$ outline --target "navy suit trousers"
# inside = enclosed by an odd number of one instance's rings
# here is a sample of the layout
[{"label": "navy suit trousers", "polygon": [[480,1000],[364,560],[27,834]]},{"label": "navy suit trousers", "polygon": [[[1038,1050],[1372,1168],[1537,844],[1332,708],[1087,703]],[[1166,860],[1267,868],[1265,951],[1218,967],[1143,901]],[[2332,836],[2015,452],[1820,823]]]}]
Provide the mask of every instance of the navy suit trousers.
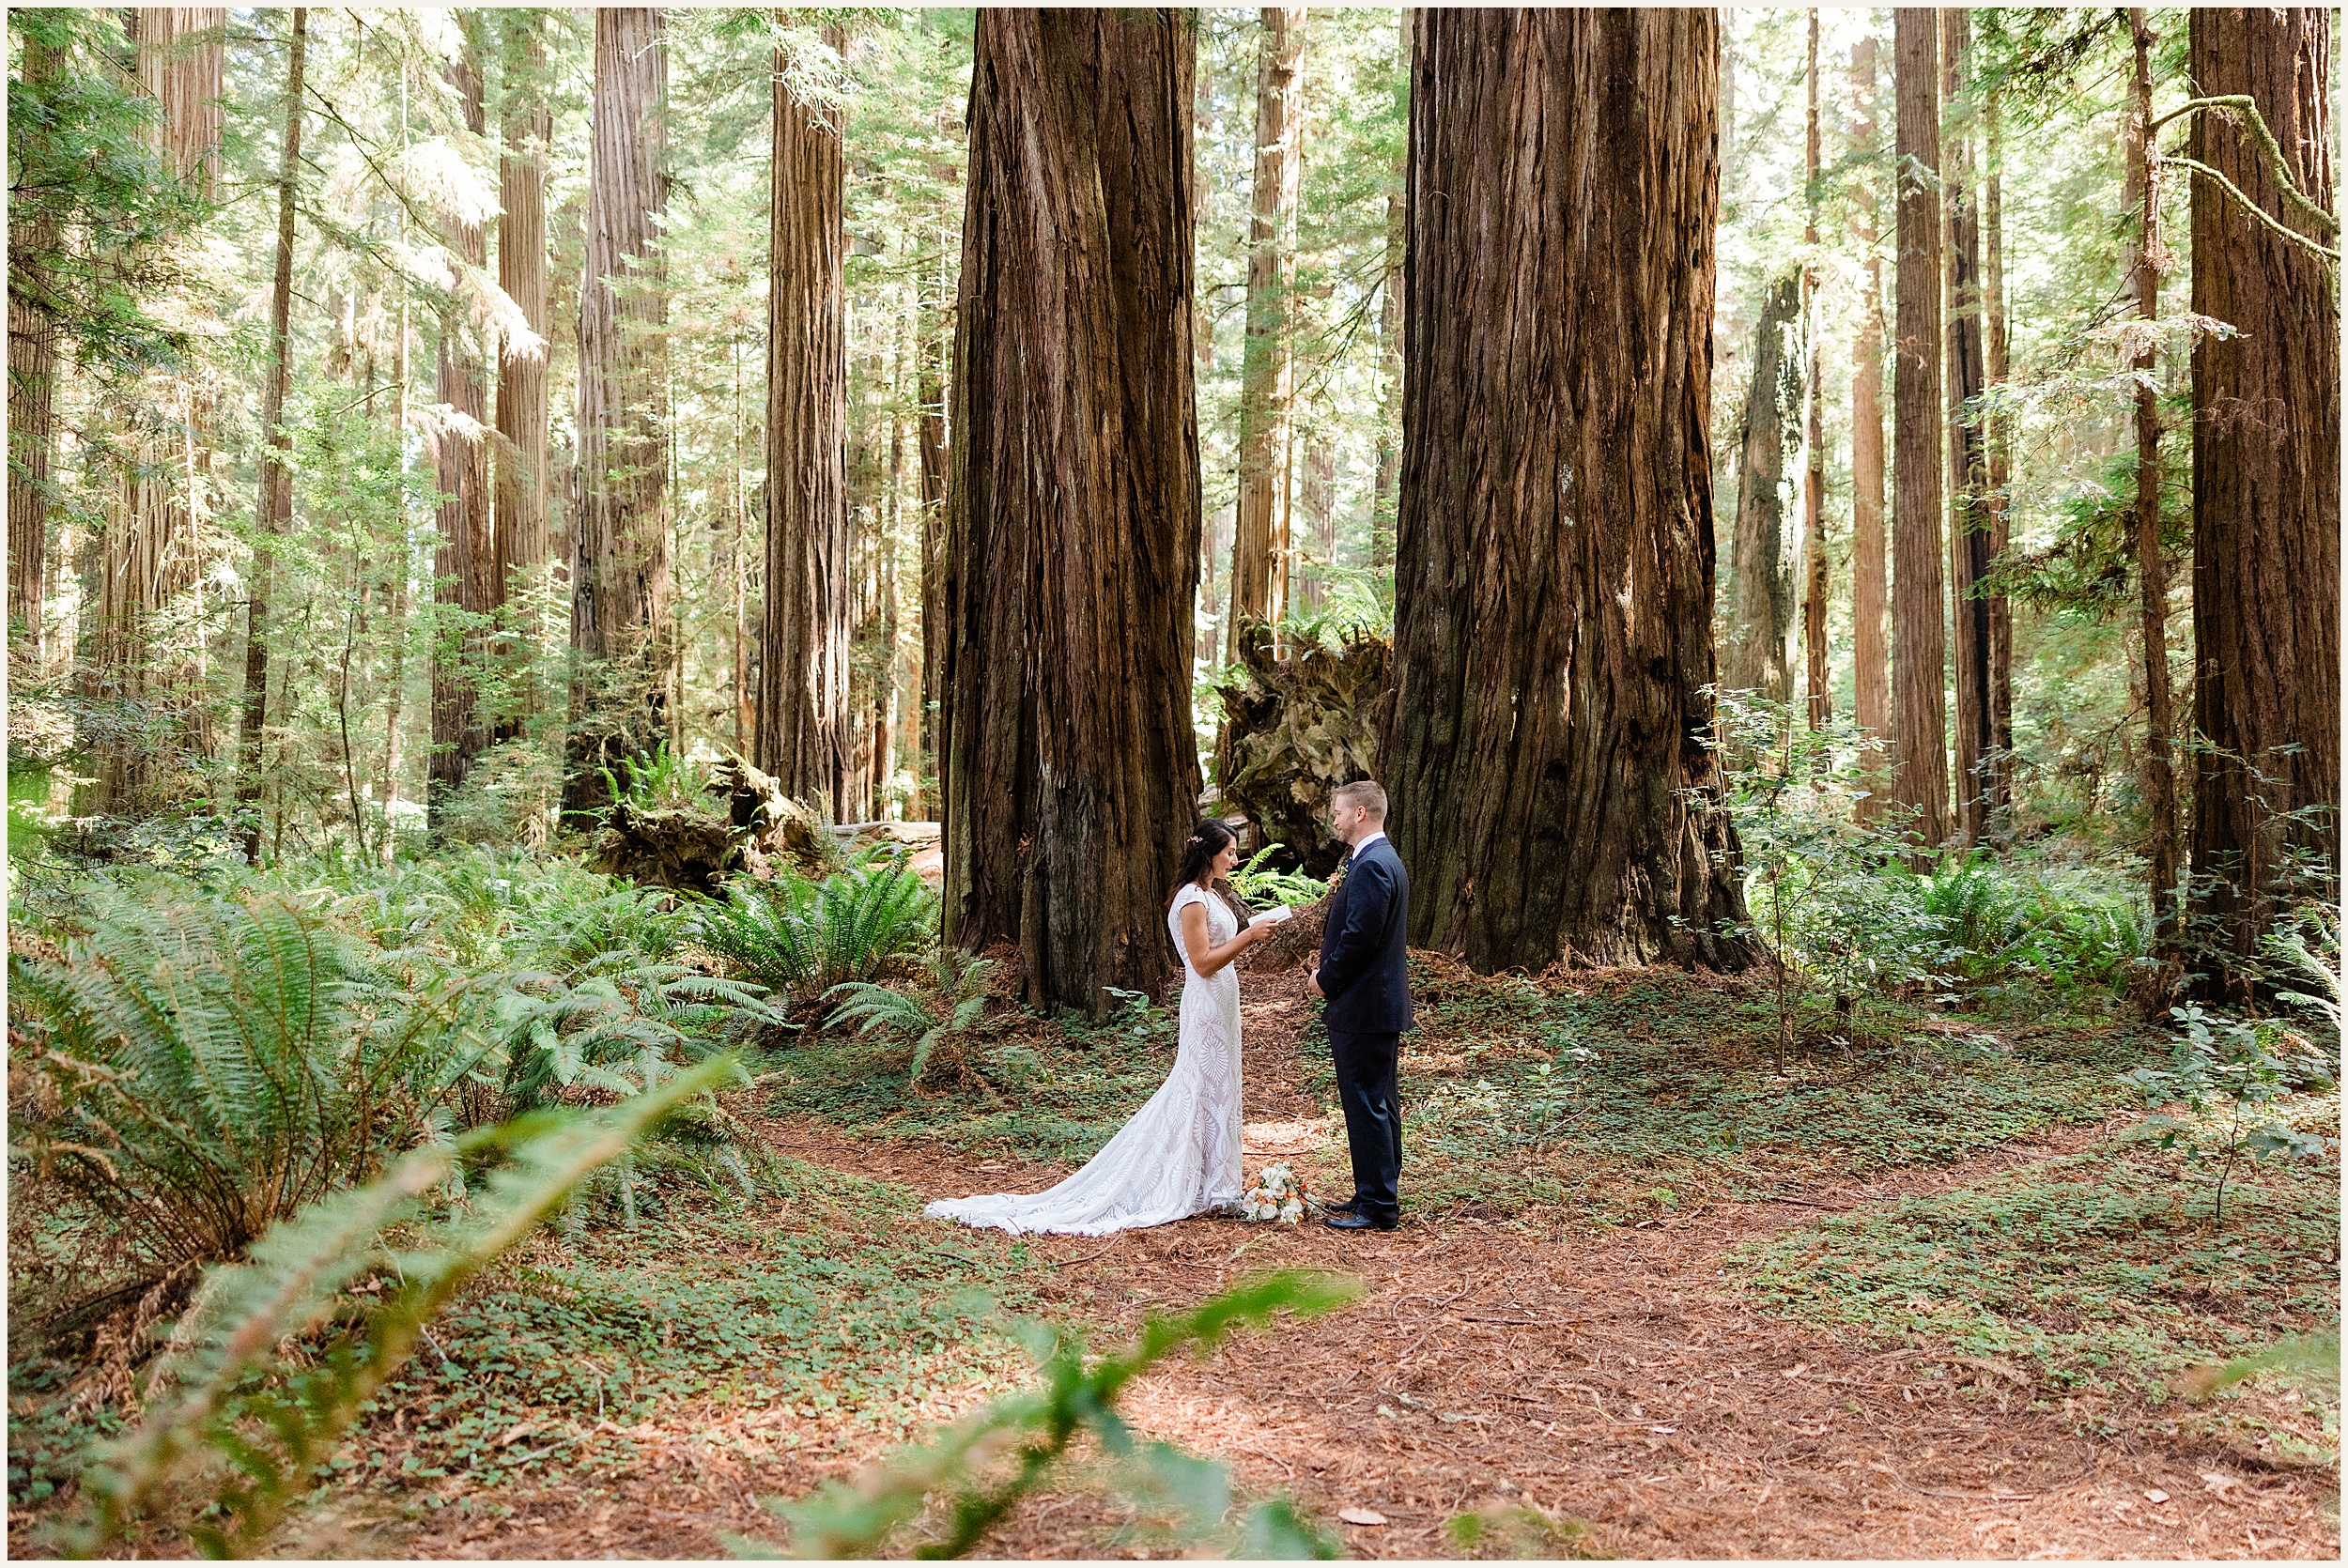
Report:
[{"label": "navy suit trousers", "polygon": [[1332,1029],[1330,1035],[1338,1087],[1346,1121],[1358,1211],[1374,1220],[1398,1219],[1398,1179],[1402,1149],[1402,1125],[1397,1088],[1398,1032],[1363,1033]]}]

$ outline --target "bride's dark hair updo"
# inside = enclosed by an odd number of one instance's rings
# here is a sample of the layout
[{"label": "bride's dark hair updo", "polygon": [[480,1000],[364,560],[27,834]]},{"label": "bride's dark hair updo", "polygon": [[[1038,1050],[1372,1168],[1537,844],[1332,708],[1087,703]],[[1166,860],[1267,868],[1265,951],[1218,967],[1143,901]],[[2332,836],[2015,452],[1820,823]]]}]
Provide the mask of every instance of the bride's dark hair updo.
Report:
[{"label": "bride's dark hair updo", "polygon": [[1227,823],[1214,818],[1203,818],[1198,821],[1182,847],[1177,884],[1169,899],[1179,895],[1182,886],[1198,882],[1215,856],[1227,846],[1236,842],[1236,835]]}]

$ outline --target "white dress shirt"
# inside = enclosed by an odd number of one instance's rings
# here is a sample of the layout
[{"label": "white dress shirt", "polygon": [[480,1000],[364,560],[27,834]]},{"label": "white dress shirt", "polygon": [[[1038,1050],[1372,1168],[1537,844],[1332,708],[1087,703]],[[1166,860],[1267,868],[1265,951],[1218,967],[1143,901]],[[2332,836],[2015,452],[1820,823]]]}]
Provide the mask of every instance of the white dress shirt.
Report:
[{"label": "white dress shirt", "polygon": [[1372,843],[1386,837],[1382,830],[1376,830],[1354,845],[1348,858],[1348,865]]}]

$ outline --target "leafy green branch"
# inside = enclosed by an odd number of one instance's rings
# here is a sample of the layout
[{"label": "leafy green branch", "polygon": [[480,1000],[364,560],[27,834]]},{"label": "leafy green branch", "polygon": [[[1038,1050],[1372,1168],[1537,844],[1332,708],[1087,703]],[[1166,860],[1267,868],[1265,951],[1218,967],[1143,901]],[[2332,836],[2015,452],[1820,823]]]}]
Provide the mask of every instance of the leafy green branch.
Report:
[{"label": "leafy green branch", "polygon": [[[1175,1349],[1189,1344],[1203,1357],[1238,1328],[1263,1326],[1283,1310],[1308,1316],[1330,1311],[1359,1294],[1357,1282],[1286,1270],[1243,1284],[1180,1317],[1151,1316],[1135,1344],[1087,1365],[1081,1339],[1072,1332],[1027,1324],[1027,1336],[1040,1361],[1042,1387],[999,1400],[957,1424],[930,1445],[902,1450],[849,1485],[833,1481],[799,1503],[769,1505],[792,1526],[795,1556],[817,1559],[865,1557],[878,1552],[893,1530],[920,1514],[933,1492],[952,1492],[949,1533],[914,1549],[918,1559],[958,1558],[967,1553],[1060,1461],[1078,1434],[1090,1430],[1112,1457],[1137,1462],[1199,1527],[1211,1527],[1228,1505],[1228,1474],[1219,1464],[1185,1455],[1166,1444],[1138,1445],[1115,1407],[1130,1382]],[[1247,1526],[1248,1545],[1265,1555],[1328,1557],[1335,1548],[1277,1499],[1258,1509]],[[728,1543],[743,1556],[780,1556],[780,1550],[755,1539],[734,1538]],[[990,1483],[978,1473],[1006,1456],[1013,1466],[1010,1478]]]}]

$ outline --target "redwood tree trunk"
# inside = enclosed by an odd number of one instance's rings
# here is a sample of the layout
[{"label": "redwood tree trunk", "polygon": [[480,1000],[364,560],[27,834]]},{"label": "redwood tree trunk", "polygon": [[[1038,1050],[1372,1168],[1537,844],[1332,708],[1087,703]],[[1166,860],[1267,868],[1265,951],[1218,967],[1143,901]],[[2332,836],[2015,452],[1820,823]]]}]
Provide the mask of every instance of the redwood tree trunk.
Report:
[{"label": "redwood tree trunk", "polygon": [[1740,969],[1752,953],[1723,928],[1746,918],[1725,816],[1691,806],[1718,787],[1710,751],[1714,538],[1707,420],[1717,206],[1718,22],[1712,10],[1418,9],[1411,121],[1404,438],[1398,535],[1397,698],[1382,749],[1393,807],[1388,829],[1413,878],[1411,939],[1491,971],[1571,957],[1596,964],[1674,961]]},{"label": "redwood tree trunk", "polygon": [[[2207,950],[2203,989],[2213,996],[2241,997],[2258,945],[2293,898],[2338,899],[2340,709],[2339,607],[2340,374],[2337,285],[2317,257],[2257,222],[2212,181],[2197,176],[2192,197],[2192,310],[2238,328],[2240,337],[2200,337],[2193,358],[2195,714],[2192,867],[2194,919]],[[2330,11],[2250,8],[2191,11],[2187,65],[2196,95],[2249,94],[2277,140],[2298,191],[2328,210],[2333,197],[2329,85]],[[2277,222],[2304,234],[2307,225],[2282,200],[2271,167],[2247,131],[2215,112],[2195,116],[2190,155],[2221,173]]]},{"label": "redwood tree trunk", "polygon": [[[158,667],[150,635],[152,619],[168,598],[192,587],[198,576],[193,530],[201,480],[209,457],[196,449],[200,397],[192,379],[176,382],[176,409],[139,409],[140,428],[123,489],[122,510],[103,530],[102,572],[92,646],[100,692],[126,704],[131,716],[151,714],[178,676]],[[140,85],[159,111],[150,135],[168,166],[193,192],[209,200],[217,170],[224,55],[224,9],[156,7],[133,11],[130,25]],[[144,718],[98,749],[100,809],[121,812],[153,804],[158,771],[178,741],[158,718]]]},{"label": "redwood tree trunk", "polygon": [[[1985,388],[1978,221],[1971,141],[1961,132],[1945,147],[1942,167],[1947,251],[1946,396],[1949,414],[1951,596],[1954,604],[1955,698],[1955,831],[1958,843],[1970,847],[1985,838],[1990,809],[1999,804],[1990,761],[1994,747],[1988,686],[1992,651],[1990,605],[1978,590],[1989,567],[1990,541],[1985,435],[1975,402]],[[1960,8],[1939,11],[1943,100],[1957,101],[1970,41],[1970,14]]]},{"label": "redwood tree trunk", "polygon": [[[1877,741],[1887,740],[1891,731],[1891,690],[1886,641],[1888,570],[1884,503],[1882,268],[1879,251],[1879,221],[1874,186],[1862,180],[1858,188],[1858,223],[1866,269],[1860,297],[1852,377],[1853,600],[1854,717],[1857,724]],[[1860,105],[1854,152],[1873,154],[1879,133],[1875,110],[1877,78],[1877,41],[1871,36],[1853,47],[1852,79]],[[1891,776],[1879,753],[1867,769],[1870,792],[1860,807],[1862,821],[1878,817]]]},{"label": "redwood tree trunk", "polygon": [[[428,828],[436,839],[443,832],[445,810],[489,739],[479,703],[479,679],[487,640],[484,633],[495,611],[498,571],[492,508],[489,444],[482,438],[488,414],[484,360],[454,307],[441,315],[435,389],[440,402],[471,426],[444,425],[434,440],[436,486],[443,498],[436,518],[435,603],[456,613],[435,628],[432,668],[432,746],[427,773]],[[462,20],[463,52],[445,72],[468,130],[477,136],[485,131],[484,79],[477,14]],[[487,266],[486,230],[480,222],[446,215],[444,243],[466,266]]]},{"label": "redwood tree trunk", "polygon": [[249,565],[247,638],[237,788],[240,840],[247,861],[257,864],[260,845],[263,742],[268,712],[267,697],[270,635],[269,597],[274,564],[270,541],[281,532],[291,511],[291,472],[283,460],[291,441],[280,425],[290,377],[289,314],[306,56],[306,8],[292,10],[278,195],[278,220],[261,421],[266,445],[261,461],[256,513],[256,540]]},{"label": "redwood tree trunk", "polygon": [[1726,684],[1780,702],[1790,700],[1795,663],[1800,576],[1800,487],[1803,469],[1803,365],[1800,276],[1789,270],[1770,284],[1758,316],[1751,380],[1741,428],[1734,558],[1735,612]]},{"label": "redwood tree trunk", "polygon": [[1279,620],[1285,611],[1290,549],[1290,434],[1293,371],[1290,326],[1297,202],[1302,161],[1302,98],[1305,16],[1305,8],[1262,8],[1257,102],[1258,111],[1239,435],[1239,479],[1226,649],[1236,650],[1244,623]]},{"label": "redwood tree trunk", "polygon": [[[22,628],[23,653],[37,668],[44,658],[44,591],[49,569],[46,533],[54,423],[58,329],[52,314],[31,297],[14,262],[17,246],[12,242],[8,301],[8,526],[9,552],[7,609],[11,622]],[[53,49],[27,35],[23,45],[22,74],[28,85],[55,74],[58,63]],[[36,259],[54,255],[61,240],[54,223],[43,219],[26,233],[23,248]]]},{"label": "redwood tree trunk", "polygon": [[[1817,308],[1819,275],[1815,263],[1805,262],[1802,273],[1802,331],[1805,346],[1803,372],[1803,440],[1807,457],[1802,496],[1802,551],[1804,559],[1803,626],[1808,723],[1813,730],[1823,729],[1831,714],[1828,684],[1828,603],[1829,573],[1825,531],[1826,457],[1823,434],[1820,334]],[[1806,198],[1805,244],[1813,254],[1817,247],[1821,144],[1819,77],[1820,19],[1816,8],[1809,12],[1806,84],[1805,186]]]},{"label": "redwood tree trunk", "polygon": [[[2139,376],[2135,412],[2138,458],[2135,506],[2135,543],[2140,591],[2147,711],[2144,793],[2148,818],[2147,868],[2158,950],[2165,961],[2179,954],[2181,931],[2177,896],[2180,864],[2172,702],[2167,646],[2168,575],[2160,539],[2158,394],[2152,381],[2157,355],[2149,336],[2131,366]],[[2139,204],[2139,237],[2134,258],[2138,315],[2148,323],[2158,317],[2158,182],[2153,157],[2151,51],[2155,38],[2142,8],[2131,8],[2135,72],[2131,146],[2131,182]]]},{"label": "redwood tree trunk", "polygon": [[789,797],[808,802],[821,797],[835,815],[851,810],[849,510],[844,469],[847,414],[842,215],[844,163],[841,128],[822,108],[797,100],[785,82],[786,58],[780,49],[775,59],[766,432],[767,464],[765,560],[755,756]]},{"label": "redwood tree trunk", "polygon": [[[1398,189],[1389,195],[1386,218],[1386,247],[1380,300],[1379,331],[1381,343],[1379,441],[1373,480],[1369,566],[1373,574],[1391,568],[1398,476],[1398,431],[1403,373],[1401,333],[1404,313],[1402,295],[1408,226],[1404,192]],[[1407,81],[1413,67],[1413,24],[1409,8],[1400,11],[1401,66]]]},{"label": "redwood tree trunk", "polygon": [[[517,571],[542,565],[548,552],[547,334],[549,326],[544,168],[552,131],[544,40],[545,12],[526,9],[505,13],[506,49],[501,89],[502,160],[498,254],[499,283],[543,342],[534,349],[507,343],[501,345],[496,408],[495,603],[506,605]],[[499,730],[502,739],[515,731],[510,723]]]},{"label": "redwood tree trunk", "polygon": [[1190,335],[1193,243],[1188,185],[1196,39],[1191,18],[1178,11],[983,9],[978,12],[967,192],[952,387],[953,432],[940,554],[944,631],[941,726],[946,939],[966,948],[1015,940],[1030,1001],[1101,1011],[1112,1001],[1102,988],[1157,991],[1169,970],[1164,911],[1200,788],[1190,701],[1200,502]]},{"label": "redwood tree trunk", "polygon": [[1947,639],[1943,590],[1941,439],[1944,426],[1940,366],[1942,346],[1938,54],[1935,16],[1929,9],[1901,8],[1894,12],[1898,248],[1893,397],[1893,576],[1892,803],[1913,813],[1913,831],[1926,853],[1944,843],[1950,833],[1944,683]]},{"label": "redwood tree trunk", "polygon": [[[1984,342],[1987,385],[1993,392],[2005,386],[2010,370],[2010,337],[2003,268],[2001,182],[2002,148],[1999,92],[1990,86],[1985,107],[1986,153],[1982,208],[1984,260]],[[2012,602],[2009,594],[1986,594],[1989,621],[1988,725],[1998,761],[1990,776],[1995,807],[2011,806],[2013,784]],[[2010,543],[2012,430],[2010,414],[1994,412],[1985,419],[1989,555],[1993,565],[2003,558]]]},{"label": "redwood tree trunk", "polygon": [[672,604],[667,489],[665,299],[655,244],[665,187],[666,54],[661,12],[649,8],[597,9],[585,255],[579,320],[579,507],[573,544],[572,645],[583,661],[573,697],[564,807],[573,817],[597,811],[607,797],[599,771],[651,753],[669,732]]}]

